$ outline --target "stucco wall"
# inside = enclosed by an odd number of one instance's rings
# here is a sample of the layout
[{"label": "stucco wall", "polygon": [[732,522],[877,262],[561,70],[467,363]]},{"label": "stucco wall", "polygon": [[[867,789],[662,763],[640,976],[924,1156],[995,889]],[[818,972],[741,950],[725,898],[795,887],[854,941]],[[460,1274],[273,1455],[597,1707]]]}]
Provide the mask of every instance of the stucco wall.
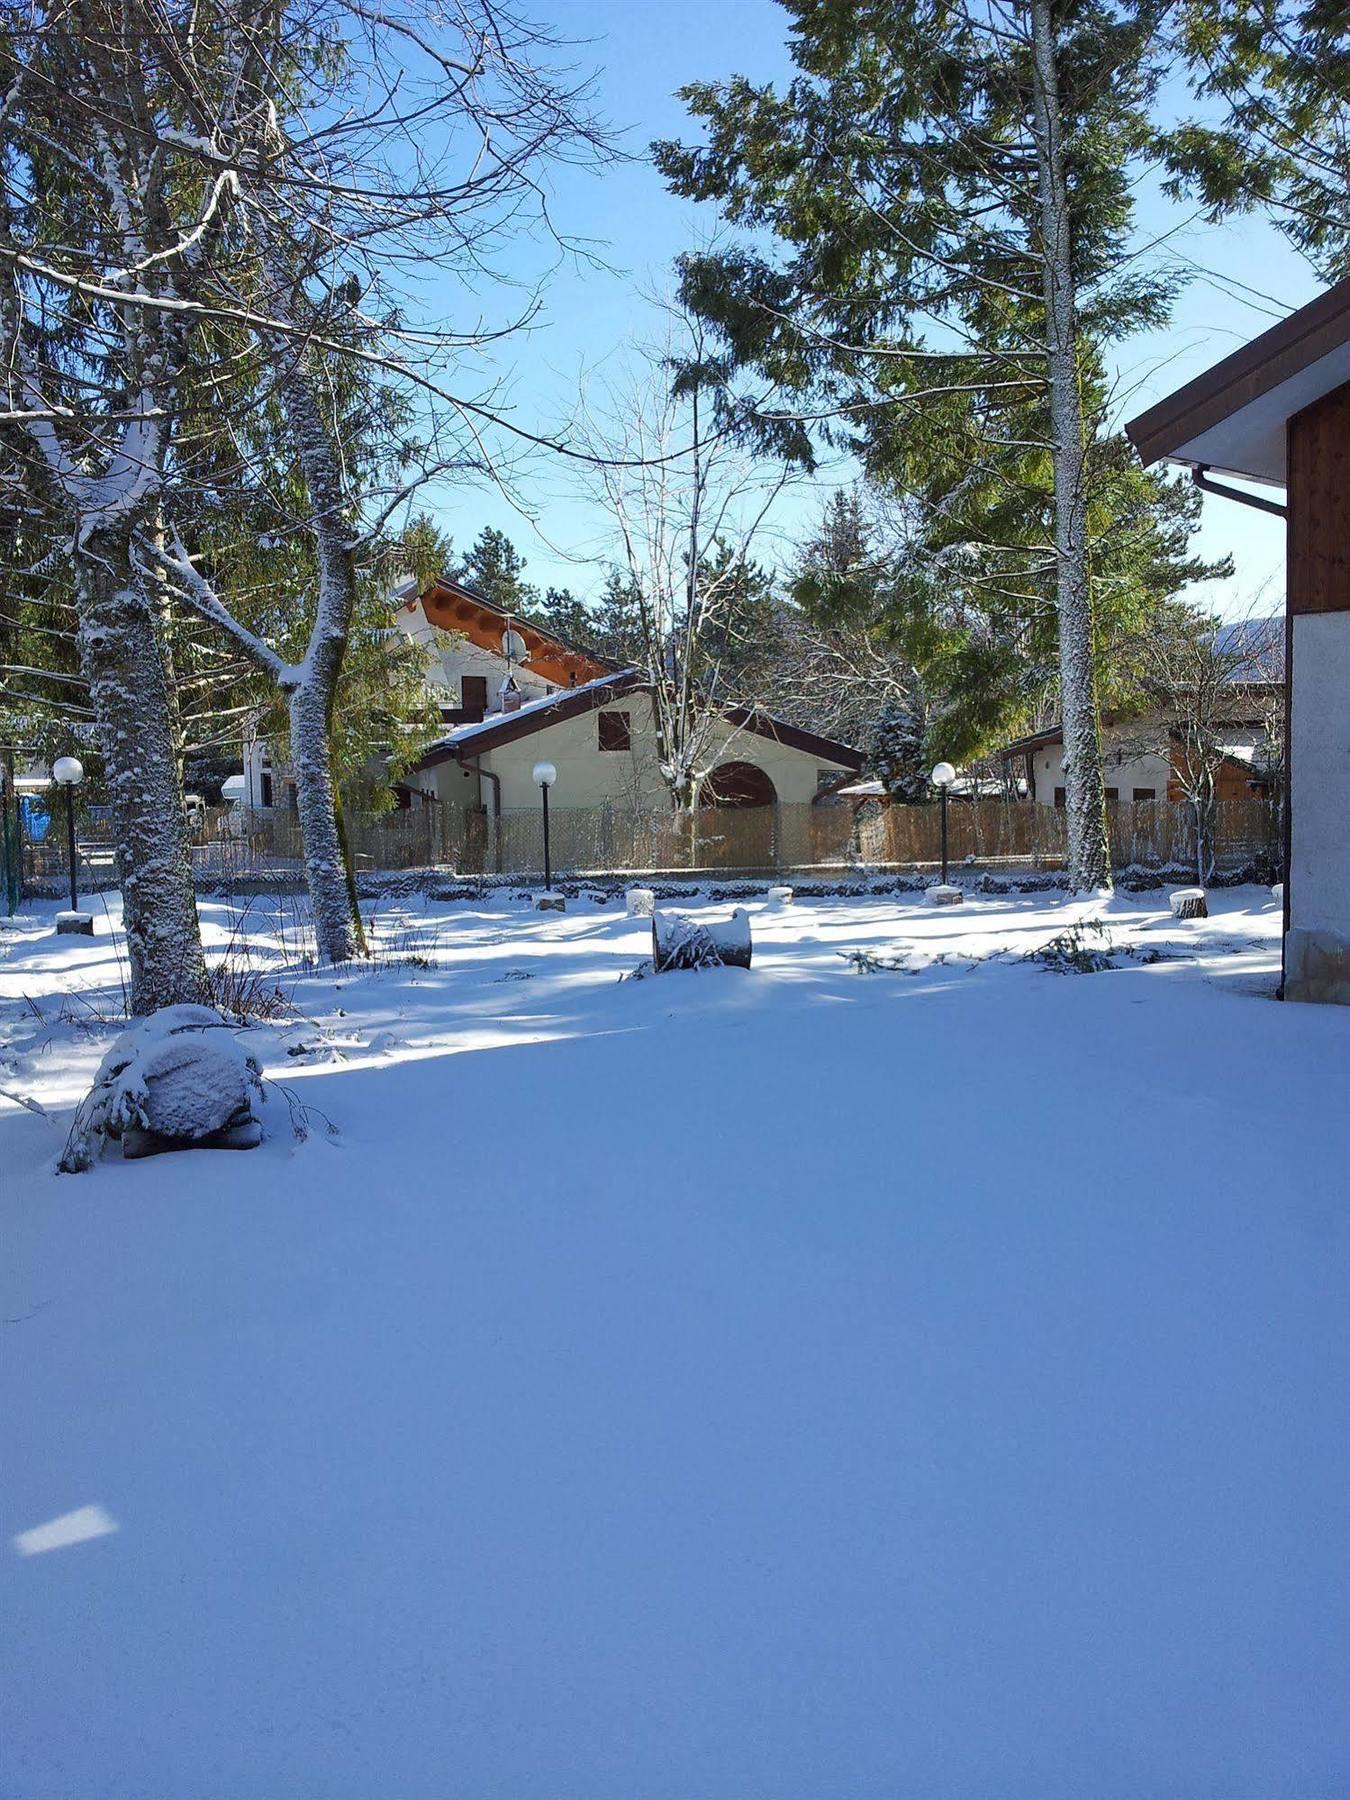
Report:
[{"label": "stucco wall", "polygon": [[1289,871],[1290,928],[1286,948],[1286,992],[1290,998],[1350,1001],[1350,611],[1296,614],[1292,618],[1292,700],[1289,737],[1291,841]]},{"label": "stucco wall", "polygon": [[[540,801],[532,770],[541,759],[553,762],[559,773],[551,798],[554,808],[630,807],[637,811],[659,810],[668,804],[668,791],[659,774],[650,697],[639,693],[615,701],[606,707],[558,722],[481,754],[482,766],[500,779],[502,809],[535,808]],[[748,762],[767,773],[782,804],[809,804],[817,794],[819,769],[846,773],[846,765],[786,746],[753,733],[728,726],[716,760]],[[435,794],[442,804],[460,806],[479,803],[479,779],[466,780],[458,764],[447,763],[407,778],[410,785]],[[632,748],[628,751],[600,751],[598,712],[629,714]],[[493,806],[492,783],[482,785],[482,804]],[[472,755],[471,740],[464,753]]]},{"label": "stucco wall", "polygon": [[[505,658],[476,645],[460,634],[447,632],[428,621],[420,605],[413,611],[402,610],[397,616],[398,628],[430,653],[428,680],[448,690],[446,704],[458,707],[461,701],[460,678],[465,675],[486,677],[488,685],[488,710],[497,710],[497,690],[509,670]],[[524,698],[531,700],[557,690],[557,684],[549,682],[526,667],[517,665],[511,670]]]},{"label": "stucco wall", "polygon": [[[1130,803],[1135,789],[1152,788],[1158,800],[1166,799],[1170,767],[1167,757],[1151,752],[1139,752],[1136,732],[1135,741],[1123,740],[1114,742],[1108,737],[1103,744],[1105,786],[1117,788],[1119,800]],[[1059,745],[1050,745],[1033,752],[1036,802],[1052,807],[1055,800],[1055,788],[1067,785],[1063,769],[1063,748]]]},{"label": "stucco wall", "polygon": [[[483,764],[500,777],[503,809],[536,806],[539,797],[531,771],[538,760],[551,760],[559,771],[551,802],[557,807],[594,807],[607,803],[657,809],[667,804],[668,792],[659,774],[651,701],[639,693],[613,702],[601,711],[629,713],[633,748],[628,752],[599,751],[597,712],[584,713],[486,753]],[[723,742],[717,746],[717,761],[745,761],[763,770],[773,782],[780,803],[807,804],[817,795],[817,769],[843,770],[845,765],[807,754],[748,731],[736,731],[728,725]]]}]

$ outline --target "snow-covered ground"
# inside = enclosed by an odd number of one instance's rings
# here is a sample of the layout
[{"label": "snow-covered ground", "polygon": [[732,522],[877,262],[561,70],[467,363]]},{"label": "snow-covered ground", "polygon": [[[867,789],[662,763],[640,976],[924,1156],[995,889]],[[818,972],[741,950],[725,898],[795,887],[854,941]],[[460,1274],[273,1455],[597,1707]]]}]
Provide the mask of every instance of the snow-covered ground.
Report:
[{"label": "snow-covered ground", "polygon": [[[115,1030],[116,960],[108,940],[57,939],[41,911],[0,932],[0,1086],[46,1111],[0,1102],[0,1447],[0,1796],[17,1800],[819,1800],[1324,1800],[1350,1792],[1347,1250],[1350,1010],[1274,1004],[1278,918],[1267,894],[1220,893],[1209,922],[1177,926],[1154,894],[1101,905],[990,897],[938,914],[905,897],[811,901],[777,914],[752,901],[756,966],[619,982],[648,949],[643,924],[588,902],[542,917],[518,903],[382,906],[377,931],[402,960],[365,974],[296,974],[293,902],[258,903],[241,930],[221,903],[205,909],[212,943],[246,938],[303,1015],[261,1033],[265,1065],[316,1127],[300,1142],[278,1088],[264,1146],[52,1174],[72,1108]],[[1099,914],[1118,940],[1181,957],[1089,975],[1047,973],[1022,953]],[[859,972],[839,953],[860,949],[904,966]]]}]

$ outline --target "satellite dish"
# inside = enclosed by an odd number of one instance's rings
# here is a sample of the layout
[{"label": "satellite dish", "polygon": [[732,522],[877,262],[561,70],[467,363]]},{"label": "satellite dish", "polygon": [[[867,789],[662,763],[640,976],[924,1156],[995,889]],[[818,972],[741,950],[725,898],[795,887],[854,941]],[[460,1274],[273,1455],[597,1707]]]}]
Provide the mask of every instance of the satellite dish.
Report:
[{"label": "satellite dish", "polygon": [[502,635],[501,646],[502,654],[509,662],[522,662],[527,659],[528,651],[524,638],[518,631],[508,628]]}]

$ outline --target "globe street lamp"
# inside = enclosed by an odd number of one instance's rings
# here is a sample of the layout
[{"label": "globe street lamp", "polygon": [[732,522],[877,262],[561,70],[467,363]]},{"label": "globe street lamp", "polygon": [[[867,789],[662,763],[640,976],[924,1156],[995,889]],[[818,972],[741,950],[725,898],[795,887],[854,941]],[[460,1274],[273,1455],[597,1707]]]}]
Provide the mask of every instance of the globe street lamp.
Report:
[{"label": "globe street lamp", "polygon": [[944,887],[948,886],[948,792],[956,777],[956,771],[950,763],[944,761],[937,764],[931,772],[931,782],[939,790],[941,809],[941,855],[942,871],[941,880]]},{"label": "globe street lamp", "polygon": [[63,756],[56,759],[52,767],[53,780],[65,790],[66,802],[67,832],[71,924],[65,929],[91,934],[93,925],[92,917],[88,918],[87,928],[79,912],[77,890],[77,859],[74,812],[74,788],[82,782],[84,773],[81,762],[73,756]]},{"label": "globe street lamp", "polygon": [[551,870],[549,808],[549,790],[558,778],[555,764],[542,759],[533,766],[533,780],[541,789],[542,803],[544,867],[545,893],[552,893]]}]

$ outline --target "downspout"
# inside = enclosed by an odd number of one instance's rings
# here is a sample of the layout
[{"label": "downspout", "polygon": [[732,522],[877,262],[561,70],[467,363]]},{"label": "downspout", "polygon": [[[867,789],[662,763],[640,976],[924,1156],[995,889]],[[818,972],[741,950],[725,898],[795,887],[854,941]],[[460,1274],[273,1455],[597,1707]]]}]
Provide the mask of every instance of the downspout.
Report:
[{"label": "downspout", "polygon": [[494,797],[493,806],[494,860],[496,874],[502,872],[501,789],[501,779],[499,775],[487,769],[476,759],[457,757],[461,767],[475,773],[492,784]]},{"label": "downspout", "polygon": [[1208,473],[1209,465],[1193,464],[1191,468],[1192,482],[1202,491],[1252,507],[1283,519],[1287,519],[1287,507],[1282,504],[1212,480]]}]

